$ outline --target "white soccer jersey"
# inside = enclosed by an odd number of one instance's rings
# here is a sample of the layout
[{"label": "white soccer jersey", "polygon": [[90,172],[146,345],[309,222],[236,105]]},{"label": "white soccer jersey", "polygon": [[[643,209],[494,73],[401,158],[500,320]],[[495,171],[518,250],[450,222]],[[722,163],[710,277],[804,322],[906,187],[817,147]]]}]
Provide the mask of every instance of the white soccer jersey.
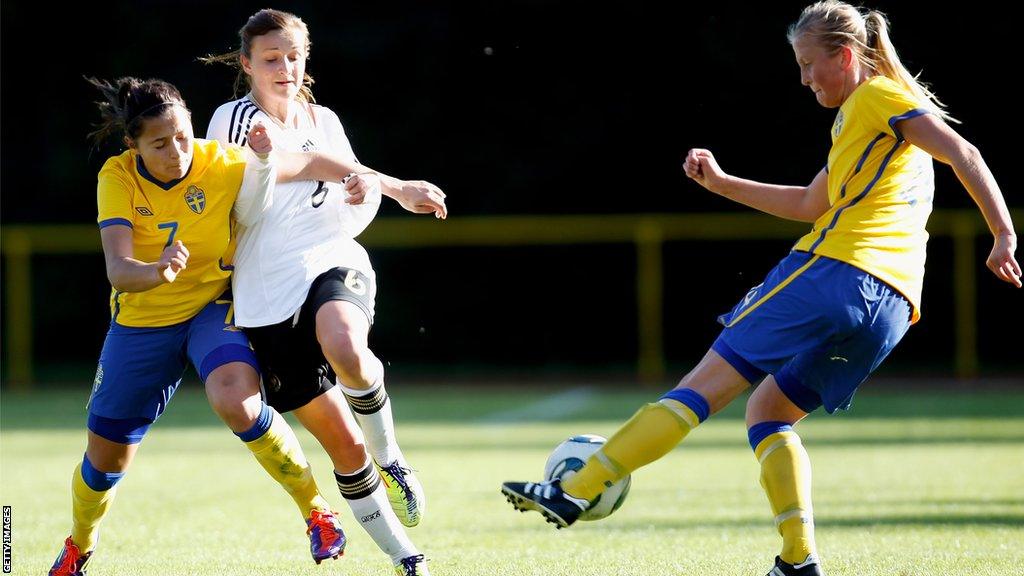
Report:
[{"label": "white soccer jersey", "polygon": [[[257,327],[278,323],[294,315],[304,302],[313,279],[335,266],[354,269],[373,279],[374,273],[366,251],[353,239],[373,220],[380,203],[380,189],[376,186],[361,205],[354,206],[344,203],[346,193],[342,184],[311,181],[277,184],[271,196],[257,203],[257,209],[240,220],[232,283],[236,326]],[[348,160],[355,160],[354,154],[337,115],[326,107],[298,105],[294,106],[297,128],[284,128],[268,116],[248,96],[219,106],[211,119],[207,136],[224,144],[246,146],[246,134],[259,121],[266,127],[276,150],[297,152],[318,150],[331,153]],[[248,190],[240,190],[240,202],[246,198]]]}]

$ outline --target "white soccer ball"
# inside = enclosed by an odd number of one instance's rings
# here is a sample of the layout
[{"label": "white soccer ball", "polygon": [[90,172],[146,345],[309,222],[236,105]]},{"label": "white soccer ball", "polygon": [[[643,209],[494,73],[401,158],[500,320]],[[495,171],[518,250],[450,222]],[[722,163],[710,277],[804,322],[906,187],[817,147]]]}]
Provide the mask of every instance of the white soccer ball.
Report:
[{"label": "white soccer ball", "polygon": [[[584,434],[571,437],[557,446],[547,460],[544,471],[545,480],[566,479],[570,477],[583,467],[590,456],[605,444],[606,440],[603,436],[591,434]],[[628,494],[631,482],[631,475],[621,479],[608,488],[596,499],[591,508],[581,514],[578,519],[588,521],[597,520],[607,517],[620,507]]]}]

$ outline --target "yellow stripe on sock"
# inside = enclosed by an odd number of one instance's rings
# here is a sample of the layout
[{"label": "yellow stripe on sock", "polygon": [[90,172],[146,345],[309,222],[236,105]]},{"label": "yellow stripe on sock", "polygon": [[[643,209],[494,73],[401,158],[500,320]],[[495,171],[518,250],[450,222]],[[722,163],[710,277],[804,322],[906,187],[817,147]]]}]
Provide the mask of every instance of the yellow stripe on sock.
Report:
[{"label": "yellow stripe on sock", "polygon": [[611,437],[601,449],[588,459],[587,464],[576,474],[562,482],[563,490],[573,496],[592,501],[608,487],[637,469],[662,457],[673,449],[693,428],[690,422],[699,422],[696,414],[682,403],[669,399],[645,405]]},{"label": "yellow stripe on sock", "polygon": [[[777,450],[786,446],[795,445],[801,445],[800,439],[794,435],[780,438],[765,446],[763,442],[758,445],[758,450],[755,449],[755,454],[758,458],[759,463],[763,464],[764,460],[772,453]],[[757,454],[760,449],[760,455]]]},{"label": "yellow stripe on sock", "polygon": [[663,398],[658,402],[671,410],[684,421],[691,430],[700,424],[700,419],[694,411],[684,404],[676,400],[667,398]]},{"label": "yellow stripe on sock", "polygon": [[805,510],[797,508],[778,515],[773,519],[777,527],[781,525],[784,522],[792,518],[801,518],[806,523],[813,523],[813,514],[811,510]]},{"label": "yellow stripe on sock", "polygon": [[776,526],[783,538],[783,546],[780,556],[785,562],[792,564],[801,562],[809,555],[815,553],[813,511],[811,499],[811,470],[809,458],[797,434],[791,430],[770,434],[758,444],[754,452],[761,465],[761,482],[771,506]]},{"label": "yellow stripe on sock", "polygon": [[593,454],[593,458],[597,459],[608,471],[612,473],[614,478],[620,479],[623,478],[629,474],[620,464],[616,462],[600,451],[598,451]]}]

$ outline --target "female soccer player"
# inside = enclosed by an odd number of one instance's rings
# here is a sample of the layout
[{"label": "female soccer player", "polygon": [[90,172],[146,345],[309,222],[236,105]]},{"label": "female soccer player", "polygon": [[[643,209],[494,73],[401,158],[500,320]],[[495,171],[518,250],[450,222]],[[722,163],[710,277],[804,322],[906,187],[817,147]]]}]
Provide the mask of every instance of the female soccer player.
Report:
[{"label": "female soccer player", "polygon": [[344,172],[323,155],[276,154],[277,162],[270,163],[271,142],[263,125],[247,131],[251,150],[225,149],[219,143],[193,139],[190,112],[175,86],[163,81],[122,78],[114,84],[90,79],[107,100],[99,104],[104,124],[93,134],[98,142],[115,133],[122,133],[129,150],[106,161],[98,177],[99,226],[111,291],[112,321],[103,347],[88,408],[88,437],[86,453],[72,478],[73,528],[49,576],[83,575],[97,542],[99,524],[114,500],[116,483],[123,477],[149,427],[160,417],[178,386],[188,362],[196,368],[214,410],[253,453],[262,466],[293,497],[307,521],[315,561],[342,554],[345,537],[326,500],[319,494],[308,464],[290,427],[260,396],[258,364],[243,333],[233,327],[228,286],[233,242],[229,221],[250,222],[263,209],[276,177],[285,180],[318,176],[340,180]]},{"label": "female soccer player", "polygon": [[779,217],[815,223],[812,229],[757,287],[721,319],[725,328],[701,362],[658,402],[644,406],[588,462],[580,473],[562,482],[504,483],[503,492],[517,509],[539,511],[560,527],[571,525],[606,486],[666,454],[694,428],[751,385],[757,385],[748,402],[745,416],[750,444],[761,465],[761,479],[784,544],[769,576],[821,575],[814,539],[809,458],[792,426],[821,405],[830,413],[848,407],[855,391],[918,318],[927,236],[925,229],[934,191],[932,157],[950,165],[979,207],[995,239],[987,265],[998,278],[1020,288],[1021,269],[1014,257],[1016,235],[1000,191],[978,150],[947,126],[942,104],[903,67],[890,41],[886,17],[877,11],[862,12],[848,4],[832,0],[808,6],[787,34],[799,65],[802,83],[810,88],[821,106],[840,109],[831,130],[832,145],[826,165],[807,187],[769,185],[733,177],[722,171],[709,150],[690,150],[684,164],[685,174],[710,191]]},{"label": "female soccer player", "polygon": [[[245,132],[257,121],[267,125],[275,140],[288,150],[328,150],[351,161],[355,175],[342,187],[315,181],[297,182],[277,188],[271,208],[240,233],[233,287],[237,325],[244,327],[262,364],[268,403],[282,413],[293,410],[300,422],[318,439],[332,459],[340,491],[375,543],[390,557],[399,575],[428,574],[424,559],[401,527],[417,525],[425,507],[423,491],[397,444],[382,364],[367,346],[374,311],[375,275],[366,252],[354,239],[374,217],[382,194],[395,198],[409,211],[447,217],[443,193],[429,182],[403,182],[359,166],[336,113],[314,104],[305,67],[310,45],[306,24],[293,14],[267,9],[254,14],[240,30],[240,50],[204,59],[208,62],[223,62],[240,68],[236,89],[245,81],[251,92],[219,107],[211,121],[207,136],[226,145],[245,145]],[[352,426],[348,402],[360,427]],[[359,428],[365,436],[368,457]]]}]

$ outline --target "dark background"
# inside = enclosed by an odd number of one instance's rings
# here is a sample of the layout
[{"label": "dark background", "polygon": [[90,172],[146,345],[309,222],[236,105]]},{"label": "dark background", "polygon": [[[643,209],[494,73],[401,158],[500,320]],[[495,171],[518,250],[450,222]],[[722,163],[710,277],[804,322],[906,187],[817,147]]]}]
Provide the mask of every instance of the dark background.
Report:
[{"label": "dark background", "polygon": [[[689,147],[710,147],[725,170],[750,178],[789,185],[807,183],[826,162],[833,111],[819,107],[800,79],[785,33],[803,2],[617,3],[523,1],[472,3],[280,3],[273,7],[298,13],[308,24],[313,44],[308,67],[318,101],[337,111],[362,162],[400,177],[429,179],[445,189],[452,218],[509,214],[656,213],[745,210],[698,188],[681,174],[680,161]],[[636,356],[635,249],[626,244],[548,247],[371,249],[380,284],[372,346],[395,372],[453,378],[483,374],[514,379],[548,375],[629,375]],[[86,223],[95,221],[95,175],[105,159],[121,150],[114,142],[93,151],[85,137],[98,117],[93,103],[99,96],[81,77],[162,77],[178,86],[193,112],[195,131],[201,136],[215,107],[233,97],[231,69],[198,63],[196,57],[236,48],[238,27],[265,3],[145,2],[81,3],[58,11],[49,3],[19,0],[2,3],[2,125],[2,224],[21,223]],[[995,3],[973,2],[951,13],[926,2],[874,2],[891,17],[893,40],[908,68],[929,82],[962,124],[955,128],[981,149],[1012,207],[1021,209],[1016,134],[1020,127],[1014,90],[1017,21]],[[665,351],[673,370],[681,370],[701,356],[717,332],[714,316],[728,309],[786,253],[791,241],[666,244]],[[40,373],[72,365],[74,378],[97,357],[109,314],[102,258],[98,255],[35,257],[35,351]],[[923,319],[906,337],[884,369],[891,374],[944,375],[952,369],[953,339],[951,241],[939,237],[930,244]],[[983,374],[1024,375],[1019,341],[1023,295],[1000,283],[981,266],[991,244],[978,243],[979,339]],[[973,203],[947,167],[937,167],[936,208],[969,208]],[[388,200],[379,215],[407,217]]]}]

